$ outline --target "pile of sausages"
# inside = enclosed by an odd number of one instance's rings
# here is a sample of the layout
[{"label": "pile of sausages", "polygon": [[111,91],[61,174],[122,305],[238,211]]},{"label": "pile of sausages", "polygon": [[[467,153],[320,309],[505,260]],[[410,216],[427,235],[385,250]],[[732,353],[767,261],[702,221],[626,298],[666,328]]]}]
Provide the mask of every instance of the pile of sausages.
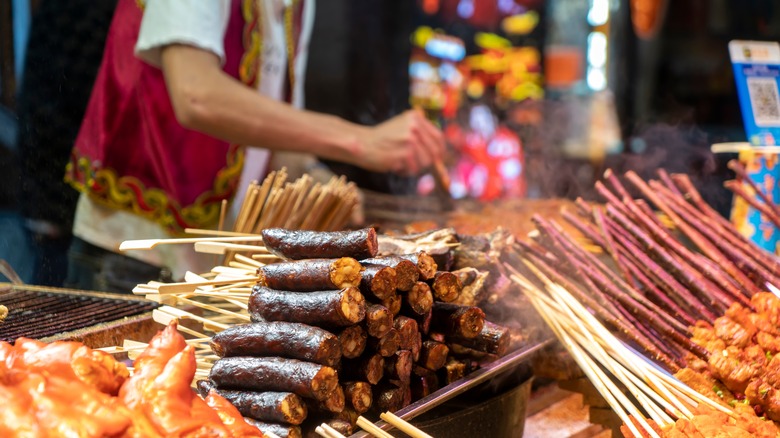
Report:
[{"label": "pile of sausages", "polygon": [[235,405],[242,414],[261,429],[283,437],[297,437],[325,421],[345,435],[352,434],[358,416],[367,413],[394,412],[445,385],[464,376],[474,368],[474,355],[501,356],[507,352],[510,340],[508,329],[486,321],[481,308],[454,304],[463,286],[461,278],[453,272],[441,271],[432,257],[424,252],[404,255],[377,256],[377,235],[373,227],[360,230],[340,232],[323,232],[265,229],[262,234],[266,248],[286,261],[264,266],[258,270],[259,282],[253,289],[248,308],[252,323],[230,327],[212,337],[211,348],[221,358],[213,364],[208,380],[197,382],[202,394],[212,388]]}]

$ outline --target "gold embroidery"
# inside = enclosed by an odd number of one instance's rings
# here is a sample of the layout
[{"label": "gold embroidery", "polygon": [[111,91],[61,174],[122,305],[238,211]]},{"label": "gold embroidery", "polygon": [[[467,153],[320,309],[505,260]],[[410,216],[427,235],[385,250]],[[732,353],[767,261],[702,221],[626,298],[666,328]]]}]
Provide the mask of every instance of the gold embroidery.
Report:
[{"label": "gold embroidery", "polygon": [[262,38],[262,25],[260,17],[260,6],[257,0],[244,0],[242,6],[242,14],[246,24],[245,25],[243,35],[244,52],[239,67],[239,78],[243,83],[255,88],[259,85],[261,72],[260,63],[263,43]]},{"label": "gold embroidery", "polygon": [[236,182],[243,166],[243,152],[238,146],[231,146],[227,154],[228,161],[225,168],[221,169],[216,176],[212,189],[198,196],[192,204],[182,207],[168,196],[166,192],[158,188],[147,187],[138,178],[127,176],[118,176],[114,170],[107,168],[100,168],[91,164],[91,160],[85,156],[73,157],[66,167],[66,181],[80,191],[89,195],[91,199],[109,207],[129,211],[160,224],[169,232],[180,233],[187,227],[199,228],[212,225],[218,220],[221,201],[234,193]]},{"label": "gold embroidery", "polygon": [[146,5],[146,0],[136,0],[136,5],[142,10],[144,10]]}]

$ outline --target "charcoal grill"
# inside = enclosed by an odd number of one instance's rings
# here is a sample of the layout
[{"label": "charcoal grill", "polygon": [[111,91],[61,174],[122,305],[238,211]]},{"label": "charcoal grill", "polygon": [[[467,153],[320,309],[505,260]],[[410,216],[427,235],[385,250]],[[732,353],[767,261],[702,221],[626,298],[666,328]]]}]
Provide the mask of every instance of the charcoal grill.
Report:
[{"label": "charcoal grill", "polygon": [[0,323],[0,341],[13,342],[20,337],[32,338],[48,342],[59,340],[73,340],[82,342],[93,348],[121,344],[125,337],[129,336],[136,340],[149,339],[160,327],[152,320],[151,312],[161,304],[138,297],[95,292],[37,286],[4,284],[0,283],[0,303],[8,308],[9,312],[5,320]]}]

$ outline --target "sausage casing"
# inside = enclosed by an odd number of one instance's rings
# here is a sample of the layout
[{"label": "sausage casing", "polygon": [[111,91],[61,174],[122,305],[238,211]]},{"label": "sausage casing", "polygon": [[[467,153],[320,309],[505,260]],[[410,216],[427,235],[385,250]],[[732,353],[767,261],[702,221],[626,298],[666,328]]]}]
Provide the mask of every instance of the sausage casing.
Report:
[{"label": "sausage casing", "polygon": [[258,322],[233,326],[215,335],[210,343],[212,349],[219,357],[234,356],[277,356],[298,359],[317,363],[333,367],[338,363],[341,357],[341,347],[337,336],[323,329],[300,323],[282,321]]},{"label": "sausage casing", "polygon": [[270,252],[283,258],[295,260],[311,258],[333,258],[348,257],[359,259],[374,257],[377,253],[378,245],[376,232],[374,228],[367,228],[351,231],[336,231],[332,232],[301,230],[291,230],[279,228],[270,228],[262,230],[263,243]]}]

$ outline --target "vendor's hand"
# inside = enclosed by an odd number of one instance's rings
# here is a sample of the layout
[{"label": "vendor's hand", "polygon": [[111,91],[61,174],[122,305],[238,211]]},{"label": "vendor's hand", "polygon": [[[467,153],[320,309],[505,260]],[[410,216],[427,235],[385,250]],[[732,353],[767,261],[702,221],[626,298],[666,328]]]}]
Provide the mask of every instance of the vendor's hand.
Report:
[{"label": "vendor's hand", "polygon": [[435,161],[440,160],[444,152],[444,137],[440,130],[427,120],[421,111],[415,110],[408,110],[400,115],[369,129],[363,141],[364,148],[361,166],[371,171],[392,172],[408,175],[415,175],[432,165]]}]

